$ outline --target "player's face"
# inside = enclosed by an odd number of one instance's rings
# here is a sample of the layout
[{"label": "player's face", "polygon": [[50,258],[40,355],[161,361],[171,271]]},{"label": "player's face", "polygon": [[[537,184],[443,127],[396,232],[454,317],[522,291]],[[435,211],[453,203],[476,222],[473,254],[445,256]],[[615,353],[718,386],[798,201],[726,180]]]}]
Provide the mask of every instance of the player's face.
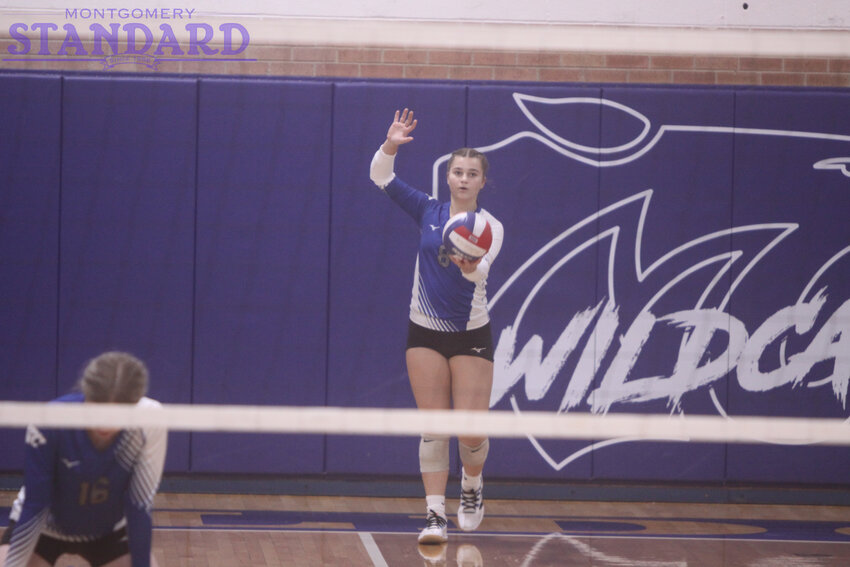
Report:
[{"label": "player's face", "polygon": [[[89,437],[93,444],[100,449],[109,446],[115,439],[122,430],[119,428],[91,428],[86,430]],[[97,403],[90,400],[86,400],[86,403]]]},{"label": "player's face", "polygon": [[120,432],[120,429],[95,428],[87,430],[89,437],[96,448],[104,448],[112,444],[112,443]]},{"label": "player's face", "polygon": [[478,194],[485,184],[486,179],[484,175],[480,158],[474,157],[455,157],[452,162],[447,173],[447,180],[449,185],[452,198],[464,204],[476,202]]}]

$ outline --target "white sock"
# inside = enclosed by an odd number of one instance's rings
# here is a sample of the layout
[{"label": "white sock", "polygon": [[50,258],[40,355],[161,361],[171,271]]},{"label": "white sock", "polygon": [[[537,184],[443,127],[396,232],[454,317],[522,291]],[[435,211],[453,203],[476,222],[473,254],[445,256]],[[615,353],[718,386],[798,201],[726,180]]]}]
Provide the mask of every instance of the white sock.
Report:
[{"label": "white sock", "polygon": [[446,515],[445,508],[445,497],[442,495],[426,495],[426,505],[427,509],[432,510],[439,515],[443,517],[447,516]]},{"label": "white sock", "polygon": [[482,475],[480,474],[477,476],[471,476],[467,475],[466,471],[462,469],[462,475],[461,484],[462,490],[477,490],[481,485]]}]

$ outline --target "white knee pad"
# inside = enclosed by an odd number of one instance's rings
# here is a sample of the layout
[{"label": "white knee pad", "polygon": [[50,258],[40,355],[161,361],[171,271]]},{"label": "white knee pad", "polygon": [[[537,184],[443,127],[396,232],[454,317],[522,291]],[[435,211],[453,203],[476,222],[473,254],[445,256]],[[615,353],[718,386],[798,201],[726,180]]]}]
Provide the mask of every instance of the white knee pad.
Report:
[{"label": "white knee pad", "polygon": [[489,439],[486,439],[478,445],[473,447],[471,447],[461,442],[459,444],[459,451],[462,464],[475,467],[483,466],[486,460],[489,450]]},{"label": "white knee pad", "polygon": [[424,473],[448,471],[450,459],[449,444],[449,437],[445,436],[431,435],[422,435],[420,441],[419,450],[420,472]]}]

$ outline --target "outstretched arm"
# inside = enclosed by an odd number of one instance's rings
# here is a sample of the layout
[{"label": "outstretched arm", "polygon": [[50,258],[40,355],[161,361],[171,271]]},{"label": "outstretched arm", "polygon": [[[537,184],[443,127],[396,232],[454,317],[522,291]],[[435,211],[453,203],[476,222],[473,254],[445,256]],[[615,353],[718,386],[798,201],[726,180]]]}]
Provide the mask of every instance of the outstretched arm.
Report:
[{"label": "outstretched arm", "polygon": [[385,187],[394,179],[394,160],[399,146],[414,140],[410,134],[415,128],[417,124],[413,111],[405,108],[403,112],[396,110],[394,119],[388,130],[386,139],[373,157],[370,167],[370,178],[380,189]]}]

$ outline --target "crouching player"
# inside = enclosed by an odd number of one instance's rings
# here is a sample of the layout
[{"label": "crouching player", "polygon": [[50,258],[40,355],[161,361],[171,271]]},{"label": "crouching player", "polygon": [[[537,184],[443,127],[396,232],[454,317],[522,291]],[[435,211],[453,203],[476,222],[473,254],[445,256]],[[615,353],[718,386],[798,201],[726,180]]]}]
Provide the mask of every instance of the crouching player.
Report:
[{"label": "crouching player", "polygon": [[[151,552],[152,532],[152,505],[161,477],[166,453],[167,433],[165,429],[48,429],[29,426],[26,432],[26,450],[24,483],[12,508],[9,527],[5,530],[0,541],[0,563],[6,567],[52,567],[62,554],[80,555],[93,567],[157,567]],[[107,352],[91,360],[85,368],[76,391],[56,399],[53,403],[122,403],[153,407],[160,406],[157,401],[147,398],[148,372],[144,363],[127,353]]]}]

